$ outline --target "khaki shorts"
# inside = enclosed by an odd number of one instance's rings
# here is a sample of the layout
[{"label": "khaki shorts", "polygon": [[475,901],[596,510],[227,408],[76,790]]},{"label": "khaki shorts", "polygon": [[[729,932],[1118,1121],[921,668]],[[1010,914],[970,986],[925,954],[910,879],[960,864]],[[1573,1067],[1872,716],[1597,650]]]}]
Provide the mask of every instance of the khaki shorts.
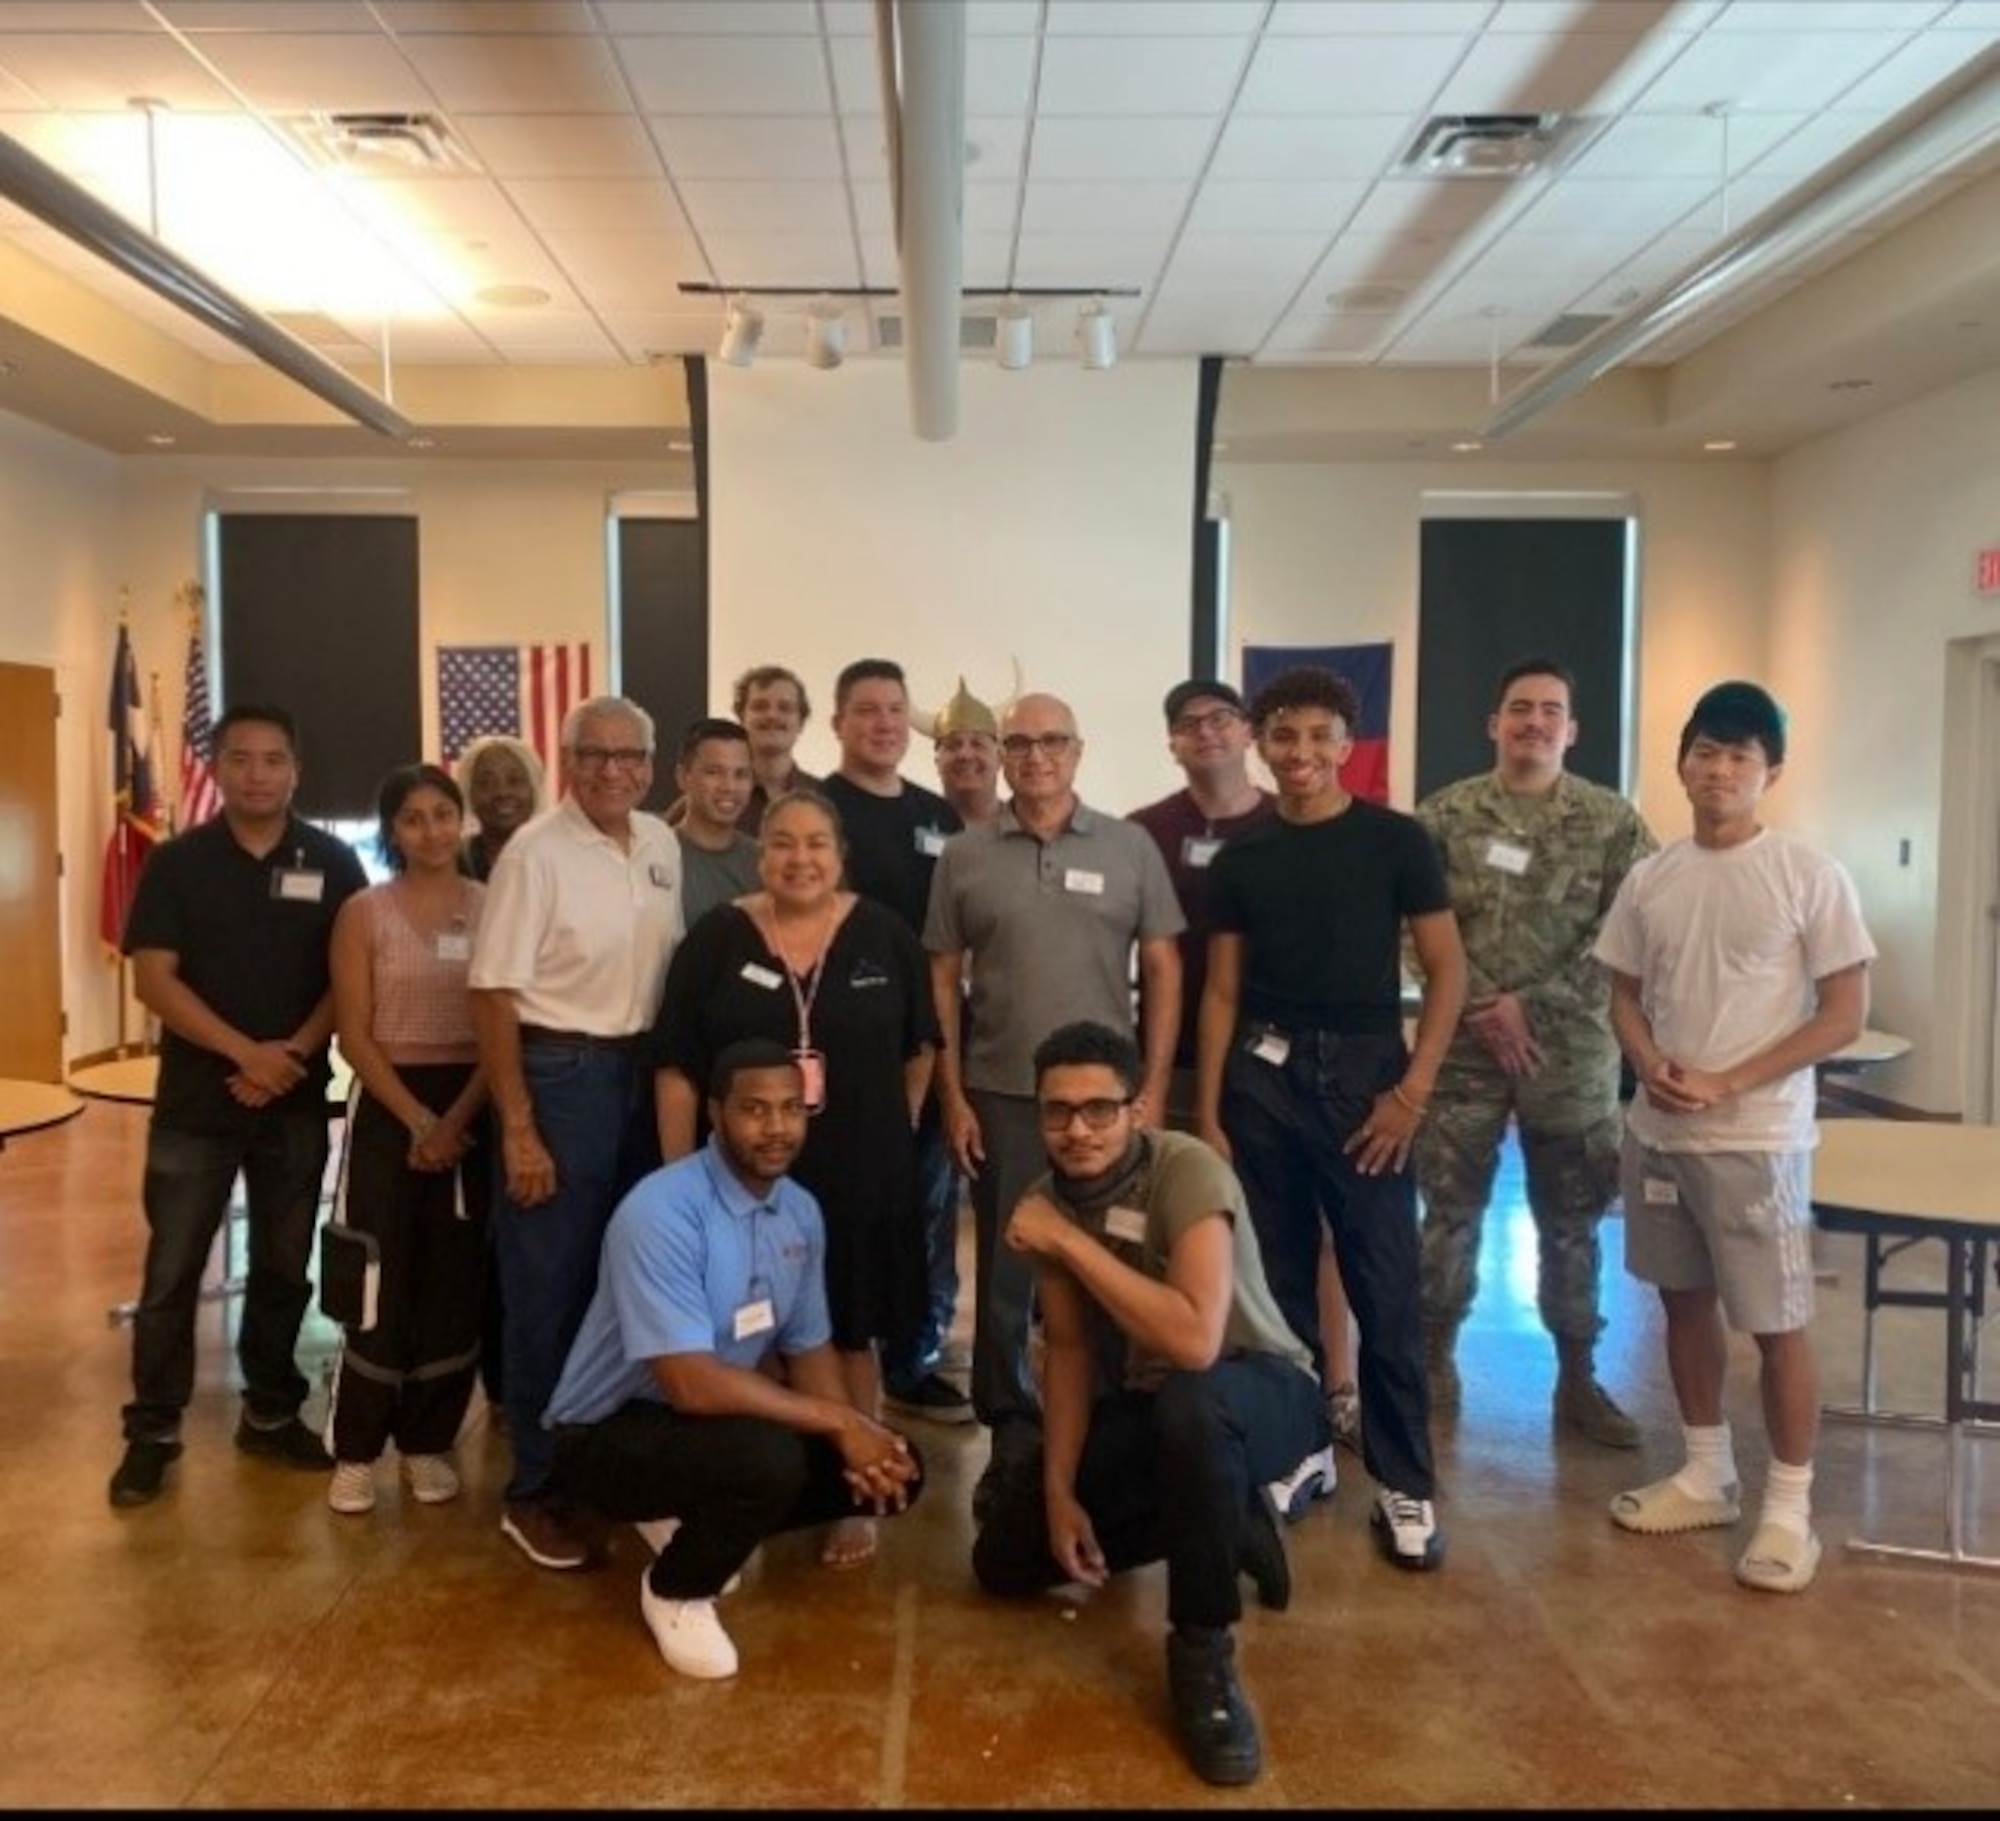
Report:
[{"label": "khaki shorts", "polygon": [[1626,1264],[1633,1275],[1666,1290],[1714,1290],[1732,1327],[1741,1333],[1776,1334],[1805,1329],[1814,1312],[1814,1274],[1811,1243],[1810,1151],[1671,1153],[1649,1149],[1627,1132],[1621,1158]]}]

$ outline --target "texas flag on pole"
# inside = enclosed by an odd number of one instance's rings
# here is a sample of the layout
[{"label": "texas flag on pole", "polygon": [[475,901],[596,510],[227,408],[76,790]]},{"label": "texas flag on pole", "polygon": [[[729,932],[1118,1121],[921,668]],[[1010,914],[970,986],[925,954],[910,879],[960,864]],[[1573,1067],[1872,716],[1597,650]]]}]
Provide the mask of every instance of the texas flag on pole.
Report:
[{"label": "texas flag on pole", "polygon": [[121,622],[113,666],[107,720],[112,742],[113,824],[105,849],[100,895],[99,935],[109,949],[119,951],[125,921],[145,859],[163,835],[161,806],[153,779],[148,726],[128,628]]},{"label": "texas flag on pole", "polygon": [[1354,688],[1360,704],[1360,724],[1351,730],[1355,745],[1339,776],[1342,787],[1357,798],[1387,804],[1389,797],[1389,730],[1393,645],[1386,643],[1314,648],[1251,646],[1244,649],[1244,692],[1247,700],[1284,669],[1303,664],[1328,669],[1343,677]]},{"label": "texas flag on pole", "polygon": [[593,695],[589,644],[438,647],[439,729],[445,764],[453,763],[475,738],[491,733],[519,737],[537,753],[549,778],[557,776],[562,721],[570,708]]}]

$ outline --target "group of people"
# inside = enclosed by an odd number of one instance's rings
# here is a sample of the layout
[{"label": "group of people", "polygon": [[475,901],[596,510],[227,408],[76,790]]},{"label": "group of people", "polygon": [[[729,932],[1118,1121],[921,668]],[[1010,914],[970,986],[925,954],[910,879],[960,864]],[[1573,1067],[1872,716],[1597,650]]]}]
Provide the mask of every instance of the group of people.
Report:
[{"label": "group of people", "polygon": [[[143,1190],[149,1237],[114,1506],[151,1502],[181,1446],[200,1272],[239,1170],[249,1203],[239,1448],[332,1475],[332,1508],[368,1512],[390,1447],[419,1502],[457,1495],[451,1450],[483,1363],[512,1451],[500,1528],[538,1566],[574,1570],[603,1558],[607,1523],[635,1524],[653,1552],[639,1607],[666,1663],[698,1679],[737,1671],[715,1603],[766,1536],[820,1526],[828,1566],[862,1563],[925,1480],[903,1418],[983,1424],[991,1446],[973,1497],[975,1576],[1001,1595],[1167,1562],[1171,1706],[1190,1763],[1218,1785],[1254,1779],[1262,1754],[1232,1648],[1245,1576],[1267,1608],[1290,1598],[1283,1528],[1336,1488],[1335,1439],[1351,1440],[1376,1485],[1369,1522],[1388,1561],[1421,1572],[1442,1561],[1432,1427],[1462,1403],[1455,1337],[1475,1297],[1480,1224],[1509,1121],[1519,1130],[1540,1250],[1539,1309],[1556,1345],[1555,1421],[1593,1443],[1636,1448],[1640,1432],[1596,1377],[1601,1219],[1623,1187],[1628,1268],[1659,1288],[1687,1458],[1675,1474],[1614,1499],[1613,1521],[1652,1534],[1737,1522],[1741,1494],[1723,1407],[1723,1318],[1757,1337],[1773,1465],[1739,1581],[1794,1593],[1815,1573],[1809,1199],[1814,1064],[1860,1031],[1872,948],[1845,871],[1759,820],[1786,753],[1783,713],[1755,684],[1718,684],[1693,706],[1678,751],[1694,832],[1662,849],[1624,798],[1565,769],[1578,727],[1569,672],[1535,656],[1501,676],[1489,725],[1496,765],[1404,812],[1354,798],[1340,781],[1358,716],[1350,685],[1321,668],[1285,670],[1248,700],[1220,679],[1188,678],[1166,696],[1167,740],[1186,787],[1126,818],[1087,805],[1075,784],[1087,745],[1069,704],[1044,692],[915,712],[899,665],[859,659],[834,684],[838,769],[810,779],[791,757],[811,708],[795,674],[765,665],[678,744],[672,808],[653,815],[654,723],[623,697],[585,701],[563,726],[561,795],[545,809],[533,756],[505,739],[385,779],[378,810],[390,881],[371,889],[352,851],[291,813],[300,754],[282,709],[234,705],[216,726],[222,815],[161,847],[143,872],[124,942],[163,1039]],[[328,1038],[354,1070],[334,1223],[365,1236],[380,1273],[368,1320],[348,1323],[325,1437],[304,1425],[296,1352],[327,1147]],[[948,1371],[962,1187],[974,1208],[970,1397]],[[913,726],[934,740],[938,790],[903,777]]]}]

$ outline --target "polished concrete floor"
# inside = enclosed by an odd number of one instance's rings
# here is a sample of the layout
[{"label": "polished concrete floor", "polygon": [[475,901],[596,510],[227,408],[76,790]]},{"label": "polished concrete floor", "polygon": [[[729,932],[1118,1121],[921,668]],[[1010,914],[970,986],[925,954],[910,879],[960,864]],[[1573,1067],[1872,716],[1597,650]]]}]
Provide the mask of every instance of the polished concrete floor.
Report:
[{"label": "polished concrete floor", "polygon": [[[1263,1723],[1266,1772],[1245,1792],[1213,1792],[1187,1771],[1169,1733],[1162,1677],[1163,1572],[1130,1575],[1093,1600],[994,1604],[969,1580],[967,1496],[985,1455],[980,1430],[921,1427],[933,1485],[868,1569],[823,1570],[808,1536],[769,1545],[723,1610],[744,1664],[736,1681],[696,1685],[665,1670],[638,1615],[639,1540],[619,1532],[607,1572],[553,1575],[526,1564],[496,1529],[507,1448],[476,1407],[462,1442],[463,1499],[422,1509],[389,1488],[372,1518],[333,1516],[321,1480],[233,1452],[229,1300],[203,1310],[200,1381],[167,1495],[132,1513],[106,1505],[127,1371],[127,1333],[106,1315],[138,1282],[144,1109],[98,1102],[68,1125],[12,1141],[0,1159],[0,1483],[0,1803],[8,1806],[811,1807],[1992,1807],[2000,1793],[2000,1574],[1858,1556],[1845,1543],[1863,1531],[1929,1543],[1940,1533],[1942,1440],[1933,1432],[1827,1426],[1815,1500],[1827,1554],[1816,1586],[1796,1599],[1746,1592],[1729,1575],[1749,1528],[1670,1539],[1625,1535],[1604,1514],[1611,1493],[1678,1464],[1653,1305],[1622,1273],[1617,1221],[1607,1222],[1605,1376],[1649,1433],[1637,1458],[1550,1435],[1551,1357],[1532,1314],[1533,1234],[1513,1184],[1487,1231],[1482,1301],[1466,1336],[1467,1409],[1439,1438],[1448,1560],[1434,1576],[1399,1574],[1370,1545],[1365,1475],[1344,1453],[1341,1491],[1290,1531],[1296,1595],[1287,1614],[1252,1611],[1239,1631],[1240,1660]],[[1820,1339],[1830,1400],[1855,1394],[1859,1242],[1824,1239]],[[1884,1403],[1936,1408],[1942,1348],[1937,1316],[1902,1310],[1882,1316]],[[1747,1343],[1733,1355],[1732,1413],[1753,1498],[1765,1465]],[[1974,1445],[1975,1546],[2000,1555],[2000,1459]],[[315,1315],[306,1346],[322,1362],[333,1339]]]}]

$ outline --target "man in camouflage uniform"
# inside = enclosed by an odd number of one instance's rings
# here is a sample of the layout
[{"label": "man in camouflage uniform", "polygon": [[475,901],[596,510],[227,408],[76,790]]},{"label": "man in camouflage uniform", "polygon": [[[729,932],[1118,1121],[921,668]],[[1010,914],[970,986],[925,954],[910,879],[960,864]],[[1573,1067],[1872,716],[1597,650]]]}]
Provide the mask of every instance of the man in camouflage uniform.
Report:
[{"label": "man in camouflage uniform", "polygon": [[1566,773],[1565,756],[1579,734],[1572,706],[1573,678],[1561,664],[1539,657],[1517,661],[1503,673],[1489,725],[1497,768],[1433,792],[1415,812],[1439,845],[1470,968],[1469,997],[1413,1152],[1423,1204],[1421,1273],[1432,1410],[1450,1414],[1461,1402],[1454,1340],[1476,1294],[1480,1232],[1509,1115],[1519,1129],[1539,1247],[1538,1307],[1559,1351],[1556,1421],[1602,1446],[1637,1447],[1639,1430],[1595,1379],[1594,1348],[1600,1327],[1598,1223],[1616,1192],[1621,1131],[1618,1047],[1610,1025],[1608,979],[1592,959],[1593,943],[1623,879],[1657,845],[1637,811],[1617,793]]}]

